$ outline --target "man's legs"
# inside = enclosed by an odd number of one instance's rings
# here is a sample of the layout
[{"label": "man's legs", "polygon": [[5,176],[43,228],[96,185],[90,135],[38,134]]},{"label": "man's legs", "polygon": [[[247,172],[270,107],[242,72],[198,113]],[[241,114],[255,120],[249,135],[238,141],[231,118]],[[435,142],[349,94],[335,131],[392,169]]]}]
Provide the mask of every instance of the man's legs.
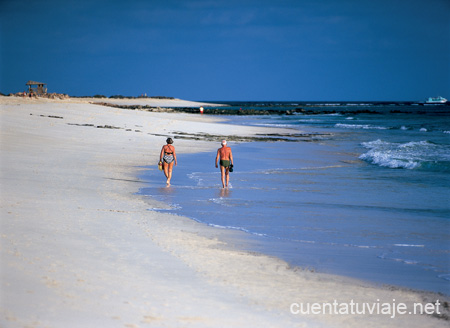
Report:
[{"label": "man's legs", "polygon": [[228,166],[226,169],[224,166],[220,165],[221,173],[221,179],[223,187],[223,188],[228,187],[229,179],[229,170]]},{"label": "man's legs", "polygon": [[224,189],[225,187],[225,166],[224,168],[221,164],[220,166],[221,174],[221,179],[223,187]]},{"label": "man's legs", "polygon": [[226,186],[228,189],[229,181],[229,168],[228,166],[225,170],[226,182]]}]

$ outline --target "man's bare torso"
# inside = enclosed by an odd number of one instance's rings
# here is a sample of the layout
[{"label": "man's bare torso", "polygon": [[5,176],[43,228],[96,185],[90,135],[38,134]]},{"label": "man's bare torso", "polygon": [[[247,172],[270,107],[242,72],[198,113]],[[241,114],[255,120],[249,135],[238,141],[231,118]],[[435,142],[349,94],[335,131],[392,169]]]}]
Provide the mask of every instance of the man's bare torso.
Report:
[{"label": "man's bare torso", "polygon": [[231,148],[226,146],[223,147],[218,149],[218,152],[220,156],[221,161],[222,160],[230,160],[230,158]]}]

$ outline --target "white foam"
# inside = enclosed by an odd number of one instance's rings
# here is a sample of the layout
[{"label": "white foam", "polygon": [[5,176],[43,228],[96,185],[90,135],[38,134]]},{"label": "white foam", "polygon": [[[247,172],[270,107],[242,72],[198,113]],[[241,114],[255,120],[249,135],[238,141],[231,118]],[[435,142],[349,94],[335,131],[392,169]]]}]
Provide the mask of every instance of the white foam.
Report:
[{"label": "white foam", "polygon": [[418,261],[410,260],[405,260],[399,259],[400,261],[406,264],[416,264],[420,263]]},{"label": "white foam", "polygon": [[386,153],[382,151],[376,151],[372,150],[367,153],[361,155],[359,158],[380,166],[392,168],[400,168],[413,169],[417,167],[419,163],[412,161],[407,161],[398,159],[394,159],[390,153]]},{"label": "white foam", "polygon": [[399,262],[410,265],[417,264],[419,264],[419,262],[414,260],[405,259],[397,258],[386,257],[385,255],[382,255],[378,256],[378,258],[386,260],[390,260],[392,261]]},{"label": "white foam", "polygon": [[394,246],[401,247],[425,247],[425,245],[421,245],[407,244],[394,244]]},{"label": "white foam", "polygon": [[230,207],[232,206],[226,203],[226,199],[221,197],[220,197],[218,198],[210,198],[209,200],[210,202],[223,206]]},{"label": "white foam", "polygon": [[385,167],[394,168],[402,168],[411,169],[433,165],[437,166],[441,162],[450,161],[450,147],[446,145],[440,145],[425,141],[413,141],[405,143],[389,143],[379,139],[374,141],[361,143],[363,147],[370,149],[367,153],[360,155],[359,158],[373,164]]},{"label": "white foam", "polygon": [[450,281],[450,274],[441,274],[437,276],[439,277],[438,278],[444,279],[448,281]]},{"label": "white foam", "polygon": [[426,146],[433,145],[426,141],[412,141],[407,143],[397,145],[399,146],[397,147],[400,148],[410,148],[418,146]]},{"label": "white foam", "polygon": [[291,128],[296,126],[295,125],[289,124],[282,124],[266,123],[261,123],[257,124],[254,124],[254,126],[272,127]]},{"label": "white foam", "polygon": [[300,119],[302,120],[298,120],[298,122],[307,122],[305,123],[314,122],[322,122],[322,120],[314,119]]},{"label": "white foam", "polygon": [[426,128],[422,128],[418,131],[423,132],[427,132],[427,129]]},{"label": "white foam", "polygon": [[390,143],[382,141],[383,140],[378,139],[377,140],[368,142],[363,142],[362,145],[367,148],[374,148],[379,146],[390,145]]},{"label": "white foam", "polygon": [[338,123],[334,125],[336,126],[334,127],[338,128],[357,129],[372,129],[385,130],[389,128],[378,126],[373,126],[365,124],[366,125],[358,124],[348,124]]},{"label": "white foam", "polygon": [[229,229],[242,231],[248,233],[259,236],[266,237],[267,235],[265,234],[253,232],[241,227],[231,226],[226,226],[214,224],[208,224],[209,226],[222,229]]}]

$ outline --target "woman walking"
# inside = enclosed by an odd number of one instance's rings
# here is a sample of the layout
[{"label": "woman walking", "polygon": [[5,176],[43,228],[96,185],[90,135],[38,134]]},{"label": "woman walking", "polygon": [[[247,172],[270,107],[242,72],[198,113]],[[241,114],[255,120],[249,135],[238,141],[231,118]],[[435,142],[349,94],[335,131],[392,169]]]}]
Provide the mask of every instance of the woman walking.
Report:
[{"label": "woman walking", "polygon": [[175,147],[171,144],[173,144],[173,140],[171,138],[167,138],[166,142],[167,144],[162,147],[160,155],[160,162],[163,166],[164,173],[167,179],[166,183],[169,187],[172,175],[172,171],[174,163],[177,165],[177,160],[175,151]]}]

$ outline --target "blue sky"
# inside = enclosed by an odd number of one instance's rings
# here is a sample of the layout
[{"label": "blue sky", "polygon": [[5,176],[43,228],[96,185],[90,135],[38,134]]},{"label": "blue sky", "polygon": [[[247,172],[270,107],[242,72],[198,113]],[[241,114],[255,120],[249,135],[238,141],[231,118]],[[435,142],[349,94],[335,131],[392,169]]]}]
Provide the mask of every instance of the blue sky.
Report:
[{"label": "blue sky", "polygon": [[202,0],[177,1],[173,0],[123,1],[73,0],[0,0],[0,92],[7,94],[25,90],[28,79],[47,83],[49,91],[78,96],[99,94],[137,96],[145,93],[150,96],[168,96],[192,100],[290,100],[321,101],[344,100],[423,100],[430,96],[450,97],[450,0],[444,0],[228,0],[224,1]]}]

